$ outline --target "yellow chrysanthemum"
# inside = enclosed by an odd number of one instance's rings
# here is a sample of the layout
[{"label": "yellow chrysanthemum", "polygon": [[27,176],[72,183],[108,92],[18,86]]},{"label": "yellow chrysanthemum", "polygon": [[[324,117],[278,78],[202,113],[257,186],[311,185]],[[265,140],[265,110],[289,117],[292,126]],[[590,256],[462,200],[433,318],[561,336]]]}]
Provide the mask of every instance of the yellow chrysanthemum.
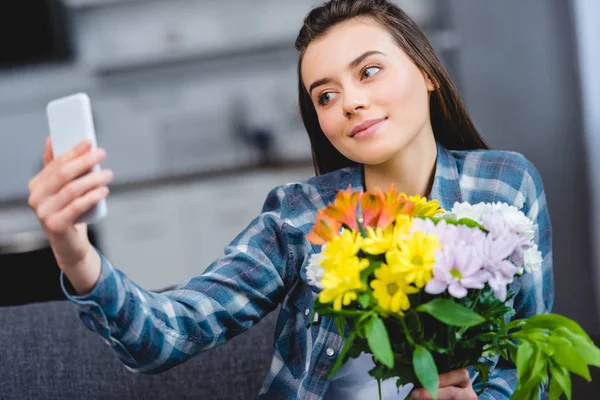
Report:
[{"label": "yellow chrysanthemum", "polygon": [[324,256],[324,259],[321,264],[326,270],[335,268],[338,265],[345,264],[349,258],[355,257],[361,247],[363,239],[359,232],[347,229],[344,229],[341,235],[335,237],[327,243],[322,252]]},{"label": "yellow chrysanthemum", "polygon": [[406,237],[398,243],[399,249],[390,251],[386,254],[386,260],[389,266],[396,272],[406,274],[406,278],[409,283],[413,283],[416,287],[421,288],[431,279],[433,266],[435,261],[435,251],[441,247],[437,236],[430,234],[426,234],[420,230]]},{"label": "yellow chrysanthemum", "polygon": [[360,259],[357,257],[353,257],[346,260],[343,264],[339,264],[329,270],[325,270],[322,282],[323,289],[319,294],[319,301],[324,304],[329,303],[333,301],[333,308],[338,311],[342,309],[342,304],[346,306],[357,298],[356,290],[366,290],[360,279],[360,272],[370,265],[368,259]]},{"label": "yellow chrysanthemum", "polygon": [[392,268],[383,263],[375,272],[375,278],[371,281],[370,285],[373,289],[373,295],[380,306],[384,309],[400,315],[404,314],[403,312],[410,308],[409,294],[417,293],[419,290],[407,282],[406,275],[392,270]]},{"label": "yellow chrysanthemum", "polygon": [[[437,200],[433,200],[427,201],[427,198],[418,195],[408,196],[408,200],[414,204],[414,209],[412,213],[413,216],[427,216],[431,217],[443,212],[444,211],[440,206]],[[403,196],[407,196],[403,194]]]},{"label": "yellow chrysanthemum", "polygon": [[412,223],[413,219],[411,216],[404,214],[399,214],[396,218],[394,226],[393,235],[393,240],[395,245],[398,245],[406,236],[410,234],[410,231],[412,227]]},{"label": "yellow chrysanthemum", "polygon": [[386,229],[366,227],[367,237],[362,240],[362,248],[366,253],[374,255],[382,254],[391,249],[394,243],[394,234],[393,236],[394,229],[393,225],[389,225]]}]

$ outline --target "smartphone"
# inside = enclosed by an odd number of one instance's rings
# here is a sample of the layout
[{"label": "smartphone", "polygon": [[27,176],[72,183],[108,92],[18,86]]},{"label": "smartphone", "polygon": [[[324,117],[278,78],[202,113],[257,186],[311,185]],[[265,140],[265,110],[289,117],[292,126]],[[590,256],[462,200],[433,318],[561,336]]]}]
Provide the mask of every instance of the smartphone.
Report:
[{"label": "smartphone", "polygon": [[[55,99],[49,102],[46,109],[49,128],[49,134],[51,138],[53,155],[55,158],[74,147],[78,143],[84,139],[90,139],[93,150],[97,148],[97,143],[90,98],[86,93],[77,93],[68,96]],[[84,222],[91,224],[102,220],[107,214],[107,208],[106,199],[102,199],[95,206],[88,210],[79,217],[77,222]],[[89,172],[99,171],[101,167],[98,163]]]}]

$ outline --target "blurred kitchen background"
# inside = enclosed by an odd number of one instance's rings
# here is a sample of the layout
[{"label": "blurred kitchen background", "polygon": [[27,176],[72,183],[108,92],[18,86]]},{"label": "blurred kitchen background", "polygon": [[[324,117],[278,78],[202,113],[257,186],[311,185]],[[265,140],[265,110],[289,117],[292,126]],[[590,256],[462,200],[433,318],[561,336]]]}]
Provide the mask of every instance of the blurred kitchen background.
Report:
[{"label": "blurred kitchen background", "polygon": [[[292,45],[305,14],[320,0],[39,0],[3,2],[0,11],[0,150],[0,306],[60,298],[56,264],[35,218],[27,205],[27,181],[40,170],[47,127],[45,106],[51,99],[76,92],[88,92],[92,103],[99,144],[109,152],[104,166],[116,172],[105,220],[89,228],[93,242],[123,271],[148,290],[160,290],[201,272],[260,210],[268,190],[279,184],[304,179],[312,174],[309,145],[296,104],[296,53]],[[456,81],[479,130],[492,147],[523,152],[538,168],[544,181],[554,229],[555,311],[575,319],[595,337],[600,337],[599,309],[600,263],[599,250],[600,159],[596,153],[600,148],[600,27],[600,3],[595,0],[500,0],[404,0],[398,2],[424,29]]]}]

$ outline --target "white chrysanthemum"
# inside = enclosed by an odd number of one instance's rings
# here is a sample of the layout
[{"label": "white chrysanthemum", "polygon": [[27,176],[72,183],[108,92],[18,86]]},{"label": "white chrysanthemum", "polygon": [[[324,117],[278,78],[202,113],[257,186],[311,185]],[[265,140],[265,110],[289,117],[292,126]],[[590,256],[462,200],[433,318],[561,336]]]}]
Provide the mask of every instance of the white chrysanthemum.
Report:
[{"label": "white chrysanthemum", "polygon": [[479,223],[483,222],[482,221],[482,215],[487,211],[489,211],[489,205],[482,203],[474,204],[470,204],[466,202],[460,203],[455,203],[451,212],[455,217],[456,219],[467,218],[471,219]]},{"label": "white chrysanthemum", "polygon": [[464,218],[469,218],[482,224],[482,216],[488,213],[497,211],[501,212],[506,222],[512,231],[529,239],[533,239],[535,235],[535,227],[533,223],[524,213],[514,206],[504,203],[499,202],[495,203],[480,203],[472,205],[468,203],[465,202],[461,203],[455,203],[451,212],[455,215],[457,219]]},{"label": "white chrysanthemum", "polygon": [[310,256],[308,266],[307,264],[306,272],[307,282],[311,285],[323,289],[323,287],[321,283],[324,275],[325,271],[321,264],[324,261],[325,257],[323,253],[318,253]]},{"label": "white chrysanthemum", "polygon": [[537,245],[535,245],[530,248],[524,251],[523,257],[524,261],[524,268],[525,272],[530,273],[534,271],[538,271],[541,268],[543,260],[541,252],[538,249]]},{"label": "white chrysanthemum", "polygon": [[535,227],[532,221],[521,211],[515,207],[507,204],[499,202],[491,205],[493,210],[498,210],[503,214],[504,218],[513,231],[530,239],[533,239],[535,235]]}]

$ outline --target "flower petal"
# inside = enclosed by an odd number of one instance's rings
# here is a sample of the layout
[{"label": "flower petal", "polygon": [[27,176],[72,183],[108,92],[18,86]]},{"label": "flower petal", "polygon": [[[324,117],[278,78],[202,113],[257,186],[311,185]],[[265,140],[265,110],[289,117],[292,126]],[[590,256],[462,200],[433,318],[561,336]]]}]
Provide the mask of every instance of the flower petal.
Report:
[{"label": "flower petal", "polygon": [[339,234],[341,226],[341,222],[337,221],[326,215],[326,209],[321,209],[317,212],[316,219],[316,223],[306,237],[312,244],[319,245],[323,245]]},{"label": "flower petal", "polygon": [[353,230],[358,230],[357,215],[357,207],[360,195],[360,192],[352,192],[350,185],[346,191],[340,190],[337,194],[333,205],[327,207],[325,213],[331,218],[344,224]]},{"label": "flower petal", "polygon": [[453,297],[458,298],[462,298],[466,296],[467,294],[467,289],[462,286],[459,282],[454,282],[449,285],[448,291]]},{"label": "flower petal", "polygon": [[425,291],[430,294],[435,295],[439,294],[443,292],[447,289],[448,285],[443,281],[436,278],[432,278],[425,286]]},{"label": "flower petal", "polygon": [[380,190],[375,193],[367,192],[363,193],[360,197],[360,201],[363,219],[363,224],[366,226],[376,227],[379,218],[383,208],[384,198]]}]

